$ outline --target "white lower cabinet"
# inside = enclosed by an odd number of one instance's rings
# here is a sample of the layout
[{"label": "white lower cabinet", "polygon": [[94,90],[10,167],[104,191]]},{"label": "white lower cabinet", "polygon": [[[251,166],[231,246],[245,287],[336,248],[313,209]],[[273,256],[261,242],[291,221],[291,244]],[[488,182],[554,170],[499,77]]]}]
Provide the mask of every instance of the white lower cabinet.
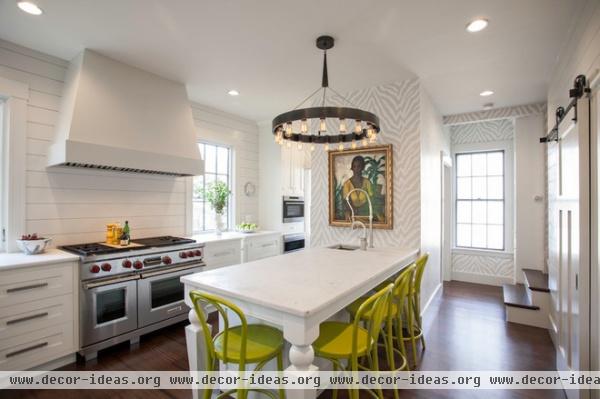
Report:
[{"label": "white lower cabinet", "polygon": [[272,256],[278,255],[282,253],[282,237],[281,233],[275,232],[269,233],[249,234],[239,238],[205,242],[204,259],[206,265],[205,270],[209,270],[213,269],[252,261]]},{"label": "white lower cabinet", "polygon": [[249,262],[269,257],[278,255],[282,253],[282,237],[280,233],[274,233],[272,234],[253,237],[246,237],[244,240],[244,262]]},{"label": "white lower cabinet", "polygon": [[78,349],[78,290],[76,286],[78,279],[78,261],[40,266],[29,266],[0,271],[0,370],[26,370],[75,353]]},{"label": "white lower cabinet", "polygon": [[242,263],[241,254],[241,238],[239,239],[207,242],[205,245],[204,254],[204,261],[206,264],[205,270],[209,270],[217,268]]}]

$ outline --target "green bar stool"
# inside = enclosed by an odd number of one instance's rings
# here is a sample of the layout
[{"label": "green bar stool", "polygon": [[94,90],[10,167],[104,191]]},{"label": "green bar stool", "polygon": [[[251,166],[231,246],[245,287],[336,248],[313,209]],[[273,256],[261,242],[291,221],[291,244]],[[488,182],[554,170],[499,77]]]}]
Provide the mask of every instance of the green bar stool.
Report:
[{"label": "green bar stool", "polygon": [[426,346],[425,341],[422,325],[422,319],[420,311],[420,295],[421,285],[424,273],[425,268],[427,263],[429,254],[425,253],[418,258],[415,263],[416,264],[416,268],[413,286],[412,291],[412,302],[416,316],[416,329],[422,345],[422,349],[425,350]]},{"label": "green bar stool", "polygon": [[[413,263],[402,270],[395,279],[393,285],[392,297],[389,311],[391,316],[392,324],[389,329],[392,341],[397,343],[396,348],[392,345],[390,348],[386,348],[386,352],[391,369],[396,370],[409,370],[409,367],[402,329],[404,319],[409,320],[412,316],[412,312],[406,305],[409,299],[416,266]],[[367,297],[361,297],[346,308],[354,320],[358,317],[357,311],[360,307]],[[395,368],[393,359],[394,354],[399,354],[401,361],[400,367]],[[370,314],[366,313],[361,318],[368,319]]]},{"label": "green bar stool", "polygon": [[[366,299],[357,310],[357,317],[350,323],[329,321],[320,324],[320,335],[313,344],[315,355],[326,359],[332,362],[334,371],[343,370],[353,372],[357,372],[361,370],[379,370],[379,362],[377,344],[383,323],[391,325],[389,306],[392,293],[393,283]],[[359,390],[350,390],[350,398],[359,399]],[[379,388],[377,394],[369,390],[371,394],[383,399],[383,392]],[[366,358],[369,367],[364,366],[358,362],[360,358]],[[366,327],[360,327],[360,320],[365,320]],[[391,332],[386,335],[391,347]],[[344,367],[340,361],[348,361],[348,366]],[[333,399],[337,399],[337,390],[334,390]],[[369,314],[368,320],[364,318],[364,314]]]},{"label": "green bar stool", "polygon": [[[244,313],[234,304],[220,297],[192,290],[189,294],[203,331],[206,350],[205,358],[207,371],[219,371],[219,361],[237,364],[240,371],[244,371],[247,364],[258,364],[253,371],[260,371],[268,362],[276,357],[278,370],[283,371],[283,359],[282,352],[284,345],[283,333],[277,329],[263,324],[248,324]],[[203,308],[207,305],[211,305],[216,308],[223,321],[224,329],[213,338],[211,332],[211,328],[206,321],[206,316]],[[219,394],[216,398],[222,398],[236,391],[239,399],[245,399],[249,390],[243,389],[234,389]],[[229,327],[228,309],[239,317],[241,324],[234,327]],[[253,389],[255,391],[266,395],[273,399],[277,399],[276,395],[269,390]],[[211,399],[212,389],[204,389],[204,399]],[[285,390],[279,388],[279,399],[285,399]]]}]

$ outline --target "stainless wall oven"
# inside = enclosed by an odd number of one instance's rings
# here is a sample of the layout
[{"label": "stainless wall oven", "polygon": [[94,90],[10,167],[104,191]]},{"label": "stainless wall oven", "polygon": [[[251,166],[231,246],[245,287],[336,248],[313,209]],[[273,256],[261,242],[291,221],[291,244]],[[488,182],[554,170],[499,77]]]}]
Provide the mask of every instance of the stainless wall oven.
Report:
[{"label": "stainless wall oven", "polygon": [[303,197],[297,196],[283,196],[283,223],[301,222],[304,221],[304,201]]},{"label": "stainless wall oven", "polygon": [[290,234],[283,236],[284,248],[284,253],[292,252],[301,250],[305,248],[305,234]]}]

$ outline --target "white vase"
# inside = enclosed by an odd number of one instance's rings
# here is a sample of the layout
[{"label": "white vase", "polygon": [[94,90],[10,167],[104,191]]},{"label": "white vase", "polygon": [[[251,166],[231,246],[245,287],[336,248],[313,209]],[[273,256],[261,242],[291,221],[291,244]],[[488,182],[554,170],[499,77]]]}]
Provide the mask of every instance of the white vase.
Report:
[{"label": "white vase", "polygon": [[219,213],[216,213],[215,216],[216,234],[217,236],[221,236],[224,230],[223,215]]}]

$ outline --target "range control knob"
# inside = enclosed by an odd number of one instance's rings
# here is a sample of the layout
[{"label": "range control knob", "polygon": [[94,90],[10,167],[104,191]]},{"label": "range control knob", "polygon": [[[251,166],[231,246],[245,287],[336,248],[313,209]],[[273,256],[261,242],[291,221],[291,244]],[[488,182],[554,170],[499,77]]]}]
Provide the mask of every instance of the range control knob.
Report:
[{"label": "range control knob", "polygon": [[132,262],[129,260],[125,260],[122,262],[122,266],[125,268],[131,268],[132,266]]},{"label": "range control knob", "polygon": [[167,265],[171,264],[172,263],[172,259],[168,256],[164,256],[162,259],[162,262]]},{"label": "range control knob", "polygon": [[93,273],[99,273],[100,271],[100,267],[97,265],[95,264],[90,267],[90,272]]},{"label": "range control knob", "polygon": [[194,252],[192,251],[188,251],[187,254],[188,257],[194,257]]},{"label": "range control knob", "polygon": [[138,260],[133,263],[133,267],[138,270],[143,268],[143,264],[142,262]]},{"label": "range control knob", "polygon": [[202,254],[201,250],[195,250],[195,256],[202,256]]},{"label": "range control knob", "polygon": [[109,263],[104,263],[103,265],[102,263],[101,269],[106,272],[110,271],[112,267],[111,266]]},{"label": "range control knob", "polygon": [[187,253],[185,252],[180,252],[179,255],[179,257],[183,259],[187,258]]}]

